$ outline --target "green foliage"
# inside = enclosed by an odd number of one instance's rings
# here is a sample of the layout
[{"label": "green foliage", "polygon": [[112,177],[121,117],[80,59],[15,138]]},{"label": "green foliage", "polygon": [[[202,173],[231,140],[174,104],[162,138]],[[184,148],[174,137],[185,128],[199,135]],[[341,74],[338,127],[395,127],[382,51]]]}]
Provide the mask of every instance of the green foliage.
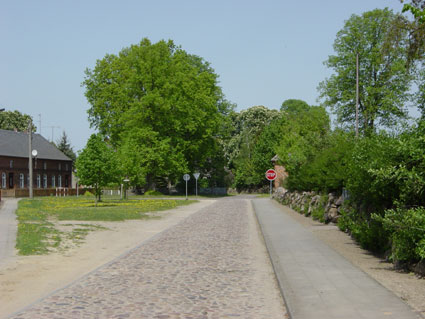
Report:
[{"label": "green foliage", "polygon": [[325,211],[323,207],[321,206],[320,206],[317,208],[312,210],[312,215],[311,213],[312,218],[321,222],[322,223],[326,222],[325,221],[324,217]]},{"label": "green foliage", "polygon": [[313,160],[317,153],[325,147],[326,142],[326,138],[329,133],[329,117],[324,108],[313,106],[303,112],[299,110],[295,113],[289,113],[279,121],[279,131],[280,137],[275,149],[282,163],[290,176],[286,179],[286,187],[291,190],[309,190],[317,188],[313,187],[309,171],[305,169],[309,163]]},{"label": "green foliage", "polygon": [[418,207],[420,208],[404,209],[398,208],[385,211],[385,215],[383,217],[379,215],[373,215],[374,220],[383,223],[384,227],[390,234],[392,245],[392,256],[394,260],[405,262],[417,262],[425,258],[425,207]]},{"label": "green foliage", "polygon": [[393,136],[386,133],[381,133],[359,140],[353,148],[352,159],[349,165],[346,185],[355,201],[362,203],[367,203],[380,211],[386,208],[391,208],[395,203],[421,206],[425,205],[425,122],[422,120],[398,136]]},{"label": "green foliage", "polygon": [[155,190],[149,190],[145,192],[144,195],[151,196],[160,196],[164,195],[160,192]]},{"label": "green foliage", "polygon": [[76,155],[72,148],[67,136],[65,132],[63,132],[62,137],[57,141],[56,145],[59,150],[67,156],[68,156],[74,163],[76,159]]},{"label": "green foliage", "polygon": [[283,112],[294,114],[300,113],[304,112],[308,110],[310,106],[305,101],[296,99],[288,99],[283,102],[280,109],[282,113]]},{"label": "green foliage", "polygon": [[[228,161],[228,166],[232,168],[235,176],[234,180],[234,184],[238,190],[256,189],[267,183],[264,176],[265,172],[271,165],[270,160],[275,154],[271,147],[277,140],[268,140],[272,133],[268,128],[281,117],[281,113],[276,110],[270,110],[263,106],[255,106],[238,113],[232,113],[232,119],[233,127],[232,136],[225,146],[225,155]],[[262,134],[267,130],[264,136]]]},{"label": "green foliage", "polygon": [[377,125],[390,127],[398,123],[400,119],[406,118],[407,112],[404,106],[409,97],[409,89],[413,77],[407,67],[406,49],[407,33],[404,29],[399,31],[397,45],[387,46],[386,41],[392,26],[400,17],[387,9],[375,9],[375,10],[363,13],[361,16],[353,15],[347,20],[342,30],[338,32],[334,45],[335,54],[329,57],[325,64],[335,72],[332,76],[320,84],[319,88],[325,105],[330,107],[336,114],[340,123],[346,124],[350,127],[354,127],[356,92],[356,54],[359,54],[359,129],[366,135],[374,131]]},{"label": "green foliage", "polygon": [[389,245],[389,233],[385,229],[380,221],[372,219],[358,211],[351,209],[345,209],[341,211],[341,215],[338,221],[338,227],[343,231],[349,232],[354,239],[359,243],[362,248],[381,253],[388,249]]},{"label": "green foliage", "polygon": [[83,195],[84,196],[88,196],[86,197],[93,196],[93,195],[90,191],[86,191]]},{"label": "green foliage", "polygon": [[154,44],[144,38],[139,44],[125,48],[117,55],[106,55],[103,59],[98,60],[94,69],[86,71],[86,77],[83,83],[86,89],[85,94],[91,106],[88,112],[91,125],[110,138],[111,144],[117,147],[122,174],[129,177],[132,184],[144,185],[147,178],[148,188],[153,187],[156,177],[165,177],[175,182],[186,172],[200,169],[206,171],[210,169],[211,159],[221,145],[217,142],[226,134],[222,132],[223,120],[232,107],[224,98],[215,73],[208,63],[201,58],[187,53],[171,41],[160,41]]},{"label": "green foliage", "polygon": [[119,182],[119,178],[116,155],[112,148],[106,144],[100,134],[92,134],[87,143],[84,149],[80,152],[75,165],[76,167],[76,175],[79,177],[79,184],[93,187],[96,196],[96,200],[101,197],[101,189],[112,182]]},{"label": "green foliage", "polygon": [[0,112],[0,129],[8,130],[12,130],[16,129],[21,132],[24,131],[28,130],[29,121],[30,122],[32,123],[32,129],[34,133],[36,131],[36,127],[33,122],[32,117],[29,115],[20,113],[20,112],[16,110],[14,111],[6,111]]}]

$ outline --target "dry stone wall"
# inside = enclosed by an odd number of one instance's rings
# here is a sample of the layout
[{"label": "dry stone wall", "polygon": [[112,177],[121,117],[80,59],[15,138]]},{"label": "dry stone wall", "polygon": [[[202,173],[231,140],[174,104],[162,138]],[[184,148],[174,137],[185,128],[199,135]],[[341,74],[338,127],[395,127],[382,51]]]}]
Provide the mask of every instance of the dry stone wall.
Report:
[{"label": "dry stone wall", "polygon": [[273,196],[277,201],[307,216],[311,216],[314,218],[326,223],[332,222],[336,224],[340,215],[342,206],[344,201],[342,196],[337,196],[336,194],[330,193],[327,195],[321,195],[315,192],[291,192],[279,186],[276,190]]}]

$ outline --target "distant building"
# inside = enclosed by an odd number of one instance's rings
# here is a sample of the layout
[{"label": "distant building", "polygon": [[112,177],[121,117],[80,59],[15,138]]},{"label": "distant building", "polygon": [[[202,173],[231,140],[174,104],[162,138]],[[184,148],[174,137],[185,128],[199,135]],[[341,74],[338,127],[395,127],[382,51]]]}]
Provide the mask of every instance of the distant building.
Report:
[{"label": "distant building", "polygon": [[275,155],[271,160],[272,164],[273,162],[274,170],[276,171],[277,175],[276,179],[274,181],[274,186],[276,190],[279,187],[283,187],[283,182],[288,176],[288,174],[284,166],[282,166],[279,162],[280,160],[278,155]]},{"label": "distant building", "polygon": [[[0,188],[3,196],[17,196],[17,192],[21,196],[28,196],[29,183],[28,134],[24,132],[18,132],[6,130],[0,130]],[[71,187],[72,165],[72,160],[61,152],[51,143],[39,134],[32,134],[32,149],[37,151],[37,156],[33,160],[33,188],[42,190],[53,189],[57,187]]]}]

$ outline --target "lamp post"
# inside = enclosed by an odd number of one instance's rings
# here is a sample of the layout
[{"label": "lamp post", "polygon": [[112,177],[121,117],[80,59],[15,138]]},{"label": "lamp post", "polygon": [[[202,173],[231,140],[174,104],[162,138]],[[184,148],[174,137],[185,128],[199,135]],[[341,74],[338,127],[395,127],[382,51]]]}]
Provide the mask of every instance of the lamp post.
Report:
[{"label": "lamp post", "polygon": [[124,189],[124,194],[123,192],[124,198],[124,199],[128,199],[127,192],[127,183],[130,181],[127,176],[123,181],[125,186]]},{"label": "lamp post", "polygon": [[28,146],[29,166],[29,198],[32,199],[33,197],[33,175],[32,156],[32,123],[30,119],[29,123],[28,132],[28,141],[29,148]]}]

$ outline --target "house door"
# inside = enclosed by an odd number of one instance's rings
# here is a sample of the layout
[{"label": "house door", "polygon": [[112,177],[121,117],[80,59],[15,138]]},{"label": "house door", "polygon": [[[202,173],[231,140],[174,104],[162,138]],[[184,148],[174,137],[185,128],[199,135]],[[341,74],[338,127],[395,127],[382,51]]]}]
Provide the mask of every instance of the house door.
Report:
[{"label": "house door", "polygon": [[13,173],[9,173],[9,189],[13,189],[14,187],[14,175]]}]

